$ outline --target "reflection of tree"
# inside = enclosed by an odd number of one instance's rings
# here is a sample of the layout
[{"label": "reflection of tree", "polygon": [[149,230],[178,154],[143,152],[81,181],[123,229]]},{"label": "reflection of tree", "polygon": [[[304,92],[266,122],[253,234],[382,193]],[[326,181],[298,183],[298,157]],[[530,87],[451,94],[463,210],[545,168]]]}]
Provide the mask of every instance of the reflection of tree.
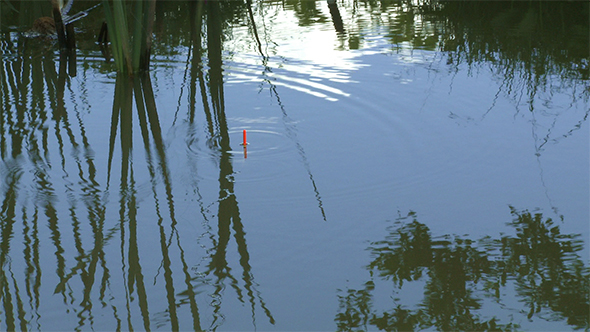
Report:
[{"label": "reflection of tree", "polygon": [[329,21],[327,17],[317,8],[318,4],[316,1],[296,0],[287,0],[284,5],[289,9],[291,9],[295,12],[295,16],[297,17],[300,26],[309,26],[315,24],[319,22],[325,22]]},{"label": "reflection of tree", "polygon": [[[588,79],[589,68],[588,64],[589,32],[587,28],[589,23],[587,2],[514,2],[510,7],[494,1],[475,2],[463,1],[448,1],[435,10],[428,11],[434,22],[441,22],[439,48],[445,52],[447,63],[451,70],[457,71],[459,66],[465,66],[474,71],[482,69],[490,70],[500,83],[497,93],[488,110],[482,114],[482,119],[494,109],[497,97],[503,94],[514,101],[517,112],[524,108],[528,110],[523,116],[528,116],[533,126],[536,152],[540,155],[546,143],[559,141],[577,131],[588,118],[588,107],[582,106],[583,112],[565,126],[565,132],[557,132],[564,114],[576,111],[577,104],[587,104],[590,97]],[[570,99],[570,106],[558,106],[563,103],[557,95]]]},{"label": "reflection of tree", "polygon": [[418,309],[407,308],[397,300],[393,310],[381,311],[374,308],[373,293],[376,284],[370,279],[361,290],[348,289],[345,294],[339,296],[340,308],[335,320],[339,330],[366,329],[367,323],[383,330],[413,330],[434,327],[440,330],[510,330],[518,326],[512,323],[502,324],[495,318],[482,319],[480,312],[484,295],[501,304],[506,295],[501,294],[507,286],[513,286],[520,301],[526,304],[528,320],[535,316],[549,320],[564,320],[574,328],[588,328],[589,292],[588,276],[590,271],[575,253],[581,250],[582,241],[575,235],[563,235],[550,219],[543,221],[543,214],[511,209],[515,218],[509,225],[516,230],[516,236],[503,236],[497,240],[487,237],[477,241],[448,236],[433,239],[427,226],[417,221],[415,213],[399,219],[385,240],[372,243],[369,249],[375,259],[366,267],[384,280],[389,280],[398,291],[410,282],[424,282],[424,296]]},{"label": "reflection of tree", "polygon": [[[480,114],[483,118],[494,108],[498,97],[504,95],[513,100],[518,113],[524,108],[529,109],[538,153],[547,142],[562,140],[577,131],[588,118],[587,107],[582,106],[583,112],[574,123],[568,124],[565,132],[556,133],[554,129],[560,127],[556,117],[574,109],[577,103],[587,103],[590,97],[588,80],[590,69],[588,64],[589,34],[588,2],[549,2],[545,1],[513,2],[508,6],[504,3],[496,1],[427,1],[392,0],[374,1],[361,1],[343,2],[341,8],[351,13],[352,21],[346,28],[349,40],[349,48],[362,48],[364,37],[362,31],[373,25],[387,29],[386,37],[396,52],[419,50],[442,51],[437,59],[442,58],[451,73],[467,68],[471,72],[488,69],[499,82],[499,88],[489,108]],[[554,103],[564,104],[556,95],[567,93],[571,102],[570,106],[552,107]]]},{"label": "reflection of tree", "polygon": [[564,74],[569,77],[588,78],[588,66],[572,66],[572,63],[579,64],[588,57],[588,2],[513,2],[510,7],[494,1],[477,2],[461,1],[449,1],[430,13],[439,16],[447,22],[447,30],[441,34],[441,46],[443,50],[456,52],[457,61],[488,61],[499,60],[502,64],[508,60],[521,60],[525,68],[531,71],[531,80],[546,80],[548,74],[557,70],[565,70]]},{"label": "reflection of tree", "polygon": [[582,242],[577,235],[565,235],[560,233],[558,226],[553,223],[551,219],[544,221],[542,214],[520,213],[513,209],[512,213],[517,218],[509,224],[517,230],[516,238],[503,237],[501,250],[503,264],[497,268],[500,275],[515,276],[517,292],[529,308],[528,318],[546,308],[553,310],[556,317],[565,317],[570,325],[580,328],[588,328],[590,307],[588,302],[589,290],[588,269],[575,253],[582,250]]}]

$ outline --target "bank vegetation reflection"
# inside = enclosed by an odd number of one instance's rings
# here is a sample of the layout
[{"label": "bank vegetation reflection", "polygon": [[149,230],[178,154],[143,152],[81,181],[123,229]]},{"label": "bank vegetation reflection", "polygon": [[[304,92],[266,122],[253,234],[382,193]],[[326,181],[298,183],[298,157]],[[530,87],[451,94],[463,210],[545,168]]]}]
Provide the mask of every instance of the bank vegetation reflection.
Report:
[{"label": "bank vegetation reflection", "polygon": [[[374,259],[366,266],[371,276],[362,288],[340,290],[338,312],[335,319],[340,331],[374,328],[390,331],[397,330],[410,331],[434,328],[443,331],[477,331],[518,330],[520,326],[511,320],[536,319],[564,321],[574,329],[589,329],[589,284],[590,270],[577,253],[582,250],[583,241],[578,234],[562,234],[557,224],[540,213],[510,209],[514,218],[508,225],[516,231],[514,235],[504,235],[498,238],[488,236],[476,240],[454,235],[433,236],[428,226],[418,221],[417,214],[413,212],[399,218],[389,227],[387,236],[383,240],[372,242],[368,249]],[[402,299],[403,289],[417,283],[423,291],[422,300],[416,305],[409,304],[416,301]],[[377,294],[391,294],[391,308],[385,310],[374,305]],[[500,306],[507,316],[513,316],[509,322],[504,321],[505,317],[490,317],[489,305]],[[522,306],[512,307],[515,296]]]}]

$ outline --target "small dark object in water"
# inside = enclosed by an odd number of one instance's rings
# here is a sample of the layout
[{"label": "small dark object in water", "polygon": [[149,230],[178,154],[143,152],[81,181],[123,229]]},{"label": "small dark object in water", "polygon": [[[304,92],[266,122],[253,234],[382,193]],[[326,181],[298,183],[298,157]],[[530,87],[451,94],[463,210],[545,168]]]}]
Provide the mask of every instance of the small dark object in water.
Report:
[{"label": "small dark object in water", "polygon": [[107,22],[103,22],[98,37],[98,43],[105,45],[108,43],[108,27],[106,23]]},{"label": "small dark object in water", "polygon": [[56,29],[54,19],[50,17],[39,17],[33,24],[32,31],[43,35],[55,34],[56,33]]}]

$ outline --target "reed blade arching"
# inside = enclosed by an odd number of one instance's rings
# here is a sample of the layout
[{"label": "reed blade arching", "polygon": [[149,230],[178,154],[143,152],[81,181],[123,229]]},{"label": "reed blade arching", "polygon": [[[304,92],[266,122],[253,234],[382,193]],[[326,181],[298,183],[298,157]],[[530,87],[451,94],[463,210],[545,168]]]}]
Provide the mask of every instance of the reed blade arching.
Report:
[{"label": "reed blade arching", "polygon": [[111,42],[112,51],[118,71],[132,74],[141,70],[148,70],[149,66],[149,59],[151,51],[151,39],[154,20],[155,0],[140,0],[131,2],[119,0],[103,0],[103,7],[108,27],[109,38]]}]

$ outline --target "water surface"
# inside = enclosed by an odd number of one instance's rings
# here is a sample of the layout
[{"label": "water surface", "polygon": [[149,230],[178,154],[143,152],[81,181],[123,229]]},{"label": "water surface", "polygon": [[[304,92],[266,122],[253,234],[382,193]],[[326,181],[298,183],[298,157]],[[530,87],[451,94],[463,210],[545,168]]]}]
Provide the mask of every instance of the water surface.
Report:
[{"label": "water surface", "polygon": [[[1,309],[0,327],[7,330],[425,330],[555,330],[588,329],[589,148],[588,3],[518,3],[452,2],[429,6],[414,2],[304,1],[158,2],[151,71],[133,78],[118,74],[94,40],[103,20],[101,7],[76,24],[78,40],[75,66],[66,67],[53,39],[31,38],[26,32],[35,18],[49,13],[43,6],[29,7],[8,1],[2,3],[1,129]],[[95,2],[76,2],[74,10],[86,9]],[[247,129],[249,145],[242,147],[242,132]]]}]

